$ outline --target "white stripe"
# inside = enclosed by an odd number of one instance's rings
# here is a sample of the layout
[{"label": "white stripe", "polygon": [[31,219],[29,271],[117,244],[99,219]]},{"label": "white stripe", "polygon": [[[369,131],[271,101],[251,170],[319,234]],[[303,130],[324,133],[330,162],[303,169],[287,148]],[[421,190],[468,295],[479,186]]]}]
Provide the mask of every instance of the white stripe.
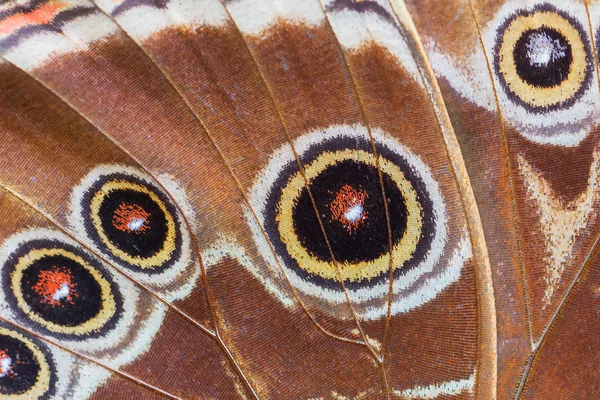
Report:
[{"label": "white stripe", "polygon": [[466,392],[473,392],[475,381],[475,374],[473,374],[468,378],[466,379],[450,381],[437,384],[433,384],[425,387],[419,386],[401,391],[397,390],[394,390],[394,394],[405,399],[434,399],[442,395],[457,395]]}]

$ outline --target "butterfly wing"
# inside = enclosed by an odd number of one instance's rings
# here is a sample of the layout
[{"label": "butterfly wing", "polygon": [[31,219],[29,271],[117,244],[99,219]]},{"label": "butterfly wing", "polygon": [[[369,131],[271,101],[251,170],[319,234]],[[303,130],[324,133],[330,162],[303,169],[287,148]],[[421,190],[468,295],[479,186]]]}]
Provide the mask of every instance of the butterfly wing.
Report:
[{"label": "butterfly wing", "polygon": [[[498,397],[549,398],[594,397],[590,383],[598,379],[579,355],[594,348],[595,329],[587,322],[594,305],[592,272],[598,228],[595,210],[597,206],[597,137],[598,93],[595,6],[587,2],[475,2],[450,2],[443,8],[408,4],[426,44],[427,52],[439,81],[462,150],[480,211],[490,253],[496,298],[498,323]],[[576,363],[578,372],[566,371]]]},{"label": "butterfly wing", "polygon": [[[4,308],[0,309],[1,368],[0,383],[24,385],[48,398],[120,396],[202,398],[451,398],[568,397],[575,389],[586,393],[593,368],[569,376],[568,382],[547,392],[578,355],[595,346],[595,244],[597,233],[596,125],[598,84],[594,40],[596,4],[529,3],[356,1],[187,0],[61,1],[8,2],[0,7],[0,182],[5,222],[1,227]],[[13,354],[26,354],[42,373],[33,380],[11,373]]]}]

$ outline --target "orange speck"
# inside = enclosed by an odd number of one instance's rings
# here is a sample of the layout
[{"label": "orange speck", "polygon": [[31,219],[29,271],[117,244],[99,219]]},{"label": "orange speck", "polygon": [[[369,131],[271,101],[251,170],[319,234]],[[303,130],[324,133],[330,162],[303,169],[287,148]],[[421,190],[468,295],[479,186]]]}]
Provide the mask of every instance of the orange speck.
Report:
[{"label": "orange speck", "polygon": [[[64,267],[53,267],[53,270],[49,271],[42,271],[39,275],[38,282],[33,286],[33,290],[40,296],[42,297],[42,302],[55,306],[59,306],[65,303],[74,304],[73,298],[78,296],[76,292],[74,292],[76,285],[73,281],[73,276],[71,272]],[[68,292],[65,296],[60,296],[60,292],[64,290],[66,285]]]},{"label": "orange speck", "polygon": [[114,212],[112,220],[113,226],[117,229],[124,232],[134,232],[137,234],[142,233],[150,229],[148,223],[148,219],[150,215],[144,208],[136,204],[122,202]]},{"label": "orange speck", "polygon": [[[331,219],[333,221],[337,221],[343,224],[350,233],[354,232],[367,218],[367,212],[363,210],[365,199],[368,198],[368,193],[360,187],[357,191],[351,185],[346,184],[337,192],[336,196],[329,207],[332,214]],[[356,207],[360,207],[358,212],[354,214],[352,212]],[[353,214],[352,218],[350,218],[350,214]]]}]

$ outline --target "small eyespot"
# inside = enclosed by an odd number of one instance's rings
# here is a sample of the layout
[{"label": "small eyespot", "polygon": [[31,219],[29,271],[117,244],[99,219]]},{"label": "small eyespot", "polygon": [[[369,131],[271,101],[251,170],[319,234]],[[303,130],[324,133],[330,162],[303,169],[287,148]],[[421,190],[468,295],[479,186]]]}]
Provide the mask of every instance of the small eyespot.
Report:
[{"label": "small eyespot", "polygon": [[494,66],[501,85],[510,100],[533,113],[544,113],[573,105],[590,87],[593,71],[591,48],[587,33],[575,18],[547,4],[542,4],[530,10],[521,10],[508,16],[497,30],[494,52]]},{"label": "small eyespot", "polygon": [[181,236],[178,218],[175,209],[161,192],[151,184],[131,176],[120,174],[113,174],[104,177],[91,188],[83,199],[83,213],[88,216],[86,226],[89,236],[102,248],[129,268],[151,272],[167,268],[178,255],[181,244]]},{"label": "small eyespot", "polygon": [[76,337],[80,339],[101,335],[113,328],[122,311],[122,301],[118,286],[100,263],[75,247],[57,240],[35,240],[22,243],[11,255],[5,263],[2,270],[5,287],[6,299],[24,317],[36,324],[41,332],[60,338]]},{"label": "small eyespot", "polygon": [[55,394],[56,372],[51,353],[40,341],[29,338],[14,330],[0,326],[0,397],[8,399],[49,399]]},{"label": "small eyespot", "polygon": [[149,174],[134,168],[120,165],[100,165],[90,171],[72,191],[69,219],[70,226],[80,239],[128,275],[170,301],[183,298],[191,292],[200,273],[200,266],[192,244],[190,231],[186,223],[189,220],[193,225],[194,219],[183,190],[169,175],[160,175],[161,181],[185,208],[187,220],[183,216],[171,198]]}]

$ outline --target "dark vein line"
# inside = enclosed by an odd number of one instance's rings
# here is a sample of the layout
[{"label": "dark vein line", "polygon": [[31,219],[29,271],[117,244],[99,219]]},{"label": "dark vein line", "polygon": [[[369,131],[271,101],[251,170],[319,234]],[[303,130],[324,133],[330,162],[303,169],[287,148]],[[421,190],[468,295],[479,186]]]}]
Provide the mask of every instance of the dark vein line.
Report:
[{"label": "dark vein line", "polygon": [[[406,17],[406,21],[401,24],[406,39],[419,71],[422,80],[429,94],[429,99],[439,126],[441,135],[454,179],[460,194],[461,206],[468,228],[470,242],[473,249],[473,257],[476,265],[475,270],[476,295],[478,312],[477,335],[477,371],[486,371],[486,384],[482,387],[480,378],[476,380],[475,387],[476,396],[492,400],[496,398],[497,372],[497,344],[496,317],[491,270],[485,237],[482,227],[481,220],[459,144],[446,109],[443,97],[413,21],[403,1],[397,0],[389,0],[393,10],[397,17],[401,22],[400,13]],[[484,325],[481,318],[484,311],[489,320]],[[493,296],[483,296],[482,293],[491,293]],[[486,285],[485,292],[482,284]]]},{"label": "dark vein line", "polygon": [[64,346],[58,341],[48,338],[24,326],[2,316],[0,316],[0,320],[13,326],[44,342],[50,343],[52,345],[59,348],[64,351],[74,355],[111,372],[150,390],[173,399],[181,400],[182,399],[158,387],[143,381],[137,379],[133,376],[123,371],[116,369],[105,364],[102,361],[95,359]]},{"label": "dark vein line", "polygon": [[337,279],[339,280],[347,302],[355,322],[365,345],[372,354],[375,359],[379,359],[378,355],[369,342],[352,303],[347,289],[341,276],[337,262],[327,235],[320,215],[310,188],[309,182],[302,164],[299,158],[288,130],[280,110],[274,98],[273,91],[264,75],[260,66],[253,54],[248,43],[224,2],[220,0],[234,26],[245,45],[250,56],[256,66],[257,70],[261,77],[269,94],[270,99],[276,111],[279,120],[285,133],[287,140],[290,145],[300,172],[304,180],[306,188],[327,247],[330,254]]},{"label": "dark vein line", "polygon": [[512,216],[513,216],[513,228],[515,231],[517,248],[525,301],[527,329],[530,345],[533,349],[534,343],[528,283],[523,252],[523,243],[522,234],[520,228],[520,222],[514,184],[513,175],[514,168],[509,155],[509,147],[505,129],[505,123],[497,92],[497,88],[495,83],[491,65],[484,43],[481,32],[481,28],[478,21],[472,0],[468,0],[477,31],[479,41],[485,58],[489,76],[496,105],[496,109],[501,130],[503,156],[508,172],[507,182],[508,182]]},{"label": "dark vein line", "polygon": [[[534,344],[532,351],[520,379],[519,384],[515,393],[515,399],[520,399],[525,390],[529,378],[529,374],[533,367],[536,361],[541,348],[546,341],[558,317],[569,300],[572,296],[575,289],[579,284],[582,274],[587,270],[592,258],[598,250],[598,246],[600,242],[600,233],[598,233],[590,250],[583,261],[581,266],[568,287],[566,292],[539,338]],[[584,1],[590,33],[591,44],[598,84],[600,88],[600,75],[594,31],[589,10],[589,0]]]}]

